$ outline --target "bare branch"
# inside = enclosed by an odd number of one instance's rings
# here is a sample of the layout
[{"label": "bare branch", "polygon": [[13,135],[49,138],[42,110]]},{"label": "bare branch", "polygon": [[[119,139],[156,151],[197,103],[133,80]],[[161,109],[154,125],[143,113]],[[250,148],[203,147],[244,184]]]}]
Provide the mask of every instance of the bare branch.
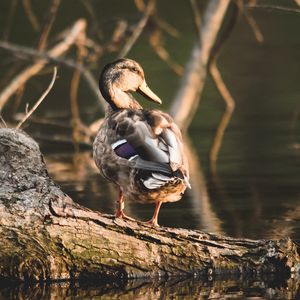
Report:
[{"label": "bare branch", "polygon": [[43,50],[46,48],[48,36],[54,23],[59,6],[61,2],[61,0],[50,0],[50,4],[48,9],[47,10],[48,14],[47,12],[45,23],[45,24],[42,31],[40,35],[40,39],[38,45],[38,50]]},{"label": "bare branch", "polygon": [[[156,14],[155,14],[152,16],[151,17],[157,26],[170,35],[174,37],[178,37],[180,34],[178,30],[161,18]],[[144,11],[146,7],[143,0],[135,0],[135,4],[140,11],[142,12]]]},{"label": "bare branch", "polygon": [[34,31],[39,31],[40,27],[40,25],[37,19],[37,18],[34,13],[31,4],[31,0],[22,0],[22,2],[24,9],[26,15]]},{"label": "bare branch", "polygon": [[32,114],[37,108],[48,94],[52,88],[54,84],[56,78],[57,72],[57,67],[54,67],[52,79],[48,87],[42,95],[31,109],[18,124],[16,127],[16,129],[20,129],[21,127],[24,123]]},{"label": "bare branch", "polygon": [[261,43],[264,41],[264,37],[256,21],[253,16],[248,13],[245,10],[244,14],[248,23],[252,29],[255,37],[258,42]]},{"label": "bare branch", "polygon": [[[84,140],[84,142],[90,142],[90,138],[91,134],[88,128],[82,123],[80,116],[80,111],[78,105],[78,90],[80,82],[80,78],[81,74],[79,70],[75,69],[72,76],[70,92],[71,111],[72,117],[73,132],[72,135],[75,147],[78,148],[78,142]],[[82,63],[87,54],[86,47],[85,49],[84,43],[86,38],[84,34],[82,34],[81,38],[78,39],[76,44],[77,46],[77,61],[78,65],[82,65]]]},{"label": "bare branch", "polygon": [[[235,3],[237,3],[237,5],[243,13],[246,19],[246,20],[251,28],[257,41],[257,42],[261,43],[265,40],[264,39],[263,35],[255,19],[249,12],[249,10],[243,8],[245,7],[242,1],[243,0],[239,0]],[[248,3],[249,6],[253,6],[256,5],[257,1],[255,0],[250,0]]]},{"label": "bare branch", "polygon": [[8,127],[4,119],[0,113],[0,120],[3,124],[6,129]]},{"label": "bare branch", "polygon": [[231,117],[233,112],[233,108],[231,108],[227,107],[218,126],[217,131],[214,137],[212,145],[209,153],[210,165],[213,175],[215,175],[217,170],[217,166],[216,163],[219,152],[221,148],[222,143],[224,134],[227,127],[231,119]]},{"label": "bare branch", "polygon": [[161,31],[157,29],[155,29],[152,33],[149,38],[150,45],[151,45],[155,52],[176,74],[180,76],[183,74],[183,67],[179,64],[172,60],[172,59],[169,53],[163,45],[161,37]]},{"label": "bare branch", "polygon": [[[106,101],[103,98],[99,91],[98,85],[94,77],[89,70],[82,65],[80,65],[75,61],[71,59],[60,58],[49,55],[49,52],[40,52],[34,49],[14,44],[4,41],[0,41],[0,48],[4,49],[17,55],[21,55],[22,59],[34,58],[42,60],[46,60],[48,62],[52,62],[60,64],[73,69],[79,70],[93,93],[97,99],[103,112],[106,105]],[[1,110],[1,105],[0,106],[0,112]],[[1,98],[0,103],[1,104]]]},{"label": "bare branch", "polygon": [[220,94],[224,100],[226,104],[226,109],[218,126],[217,132],[214,138],[212,146],[210,150],[209,156],[211,165],[211,170],[215,176],[216,170],[216,161],[221,147],[224,134],[227,127],[230,121],[233,111],[235,107],[235,102],[227,87],[222,78],[221,74],[218,69],[217,64],[217,59],[220,53],[222,47],[224,43],[228,38],[232,32],[235,25],[240,15],[241,7],[238,1],[237,4],[233,6],[234,12],[233,10],[232,16],[225,29],[222,35],[218,41],[213,48],[209,62],[209,71],[216,86]]},{"label": "bare branch", "polygon": [[11,0],[10,9],[9,7],[9,12],[7,14],[6,21],[5,19],[5,24],[3,32],[3,39],[6,40],[8,39],[11,29],[13,21],[17,6],[18,2],[17,0]]},{"label": "bare branch", "polygon": [[156,14],[153,17],[158,27],[160,27],[160,28],[171,36],[175,38],[179,37],[180,36],[180,32],[174,27],[161,18]]},{"label": "bare branch", "polygon": [[287,12],[289,12],[300,13],[300,9],[286,7],[282,6],[270,5],[245,5],[246,8],[251,9],[260,9],[277,10]]},{"label": "bare branch", "polygon": [[[28,67],[24,70],[12,80],[0,94],[0,112],[3,108],[3,107],[9,99],[16,91],[19,87],[23,85],[26,81],[39,72],[44,67],[47,62],[47,59],[41,59],[31,66]],[[61,55],[69,49],[75,42],[81,32],[85,30],[86,26],[86,21],[80,18],[73,26],[64,40],[59,43],[46,53],[51,57],[56,57]]]},{"label": "bare branch", "polygon": [[196,32],[198,33],[200,41],[201,39],[201,34],[200,30],[201,26],[201,17],[197,4],[196,0],[190,0],[192,11],[192,12],[194,16],[194,23],[196,26]]},{"label": "bare branch", "polygon": [[127,56],[129,52],[141,34],[147,23],[149,19],[149,18],[153,11],[155,7],[155,0],[149,0],[148,4],[144,12],[144,14],[143,16],[135,27],[131,35],[128,39],[122,50],[120,52],[118,56],[119,58]]},{"label": "bare branch", "polygon": [[120,47],[121,42],[124,40],[124,37],[128,28],[128,24],[127,21],[121,19],[121,20],[118,21],[115,27],[114,31],[110,40],[107,44],[105,48],[109,51],[118,51]]},{"label": "bare branch", "polygon": [[86,0],[80,0],[81,3],[86,10],[90,17],[91,21],[91,25],[93,33],[97,36],[99,40],[102,40],[104,35],[99,25],[97,16],[96,16],[94,7],[93,6],[90,1]]},{"label": "bare branch", "polygon": [[209,59],[210,54],[220,28],[227,9],[230,3],[230,0],[210,0],[204,14],[203,23],[200,32],[200,42],[197,41],[192,50],[190,58],[186,66],[184,75],[182,79],[181,84],[170,108],[170,112],[179,126],[184,130],[186,130],[191,122],[199,103],[199,97],[204,85],[206,74],[206,69]]},{"label": "bare branch", "polygon": [[233,112],[235,107],[235,102],[224,82],[216,64],[216,60],[213,60],[210,65],[209,68],[210,73],[219,92],[224,100],[226,104],[226,109],[218,126],[216,134],[214,138],[212,146],[210,150],[209,157],[210,159],[212,172],[215,173],[216,171],[216,165],[217,157],[219,153],[221,147],[224,134],[227,127],[230,121]]}]

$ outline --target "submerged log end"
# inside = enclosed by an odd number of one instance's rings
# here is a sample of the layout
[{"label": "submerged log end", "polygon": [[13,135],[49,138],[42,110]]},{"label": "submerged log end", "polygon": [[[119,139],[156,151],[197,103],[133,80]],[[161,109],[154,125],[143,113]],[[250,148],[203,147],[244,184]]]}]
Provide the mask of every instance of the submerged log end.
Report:
[{"label": "submerged log end", "polygon": [[22,131],[1,128],[0,134],[0,277],[24,281],[36,281],[84,279],[121,279],[130,277],[153,276],[173,276],[177,275],[194,276],[216,276],[225,274],[250,275],[277,273],[287,274],[299,272],[300,261],[297,245],[289,238],[278,240],[259,240],[237,239],[191,230],[168,228],[153,228],[137,222],[125,221],[90,210],[75,203],[50,179],[37,143]]}]

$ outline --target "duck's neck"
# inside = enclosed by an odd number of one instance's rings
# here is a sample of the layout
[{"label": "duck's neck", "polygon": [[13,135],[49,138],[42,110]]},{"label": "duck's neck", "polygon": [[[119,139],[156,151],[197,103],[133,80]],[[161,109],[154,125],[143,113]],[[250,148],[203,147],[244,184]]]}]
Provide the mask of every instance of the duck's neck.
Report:
[{"label": "duck's neck", "polygon": [[134,98],[129,92],[124,91],[117,87],[113,85],[111,85],[105,87],[103,91],[101,88],[101,92],[106,100],[110,105],[113,110],[124,109],[128,108],[133,109],[141,109],[142,107]]}]

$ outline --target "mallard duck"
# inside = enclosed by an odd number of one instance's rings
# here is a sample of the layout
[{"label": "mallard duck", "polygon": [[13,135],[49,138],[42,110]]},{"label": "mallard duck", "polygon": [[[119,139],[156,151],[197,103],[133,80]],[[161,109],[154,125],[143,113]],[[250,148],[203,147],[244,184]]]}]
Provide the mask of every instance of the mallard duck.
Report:
[{"label": "mallard duck", "polygon": [[106,65],[100,75],[99,88],[104,98],[109,104],[102,124],[96,136],[93,146],[93,154],[95,162],[104,177],[116,184],[119,190],[119,197],[117,203],[116,217],[130,219],[124,212],[124,198],[147,203],[156,203],[153,217],[147,222],[157,227],[159,210],[163,202],[172,202],[180,200],[186,188],[190,187],[187,158],[184,152],[182,138],[180,130],[169,115],[159,110],[144,110],[131,93],[137,92],[156,103],[161,104],[160,98],[150,90],[145,80],[143,68],[136,61],[124,58],[115,61]]}]

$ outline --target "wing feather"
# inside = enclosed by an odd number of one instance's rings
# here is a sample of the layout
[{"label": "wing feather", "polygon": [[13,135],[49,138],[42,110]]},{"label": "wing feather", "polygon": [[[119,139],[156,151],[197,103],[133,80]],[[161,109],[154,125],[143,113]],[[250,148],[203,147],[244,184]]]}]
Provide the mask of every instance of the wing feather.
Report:
[{"label": "wing feather", "polygon": [[184,154],[181,134],[179,129],[169,115],[156,110],[132,112],[128,110],[122,112],[116,117],[117,125],[111,127],[113,139],[112,144],[119,145],[118,140],[122,141],[125,140],[135,149],[136,155],[130,157],[130,165],[134,168],[147,171],[149,177],[143,179],[144,184],[152,188],[156,188],[172,179],[182,173],[183,177],[188,184],[188,167],[186,158]]}]

